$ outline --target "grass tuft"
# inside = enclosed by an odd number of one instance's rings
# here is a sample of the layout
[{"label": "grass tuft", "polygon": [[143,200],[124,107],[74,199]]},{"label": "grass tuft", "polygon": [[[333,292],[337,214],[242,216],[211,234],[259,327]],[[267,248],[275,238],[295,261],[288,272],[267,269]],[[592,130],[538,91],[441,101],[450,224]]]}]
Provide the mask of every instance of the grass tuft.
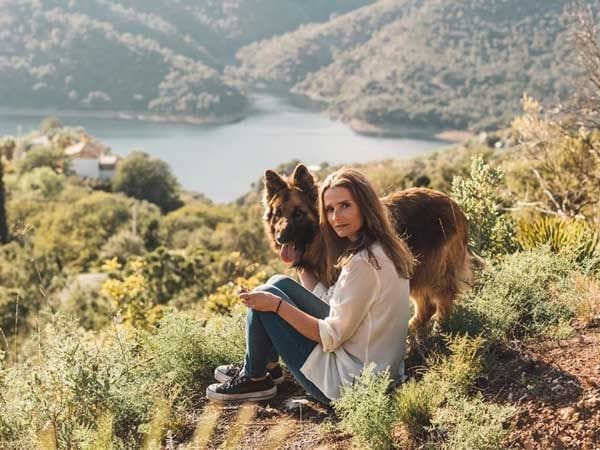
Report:
[{"label": "grass tuft", "polygon": [[558,325],[574,317],[574,309],[558,299],[561,294],[572,289],[568,279],[574,268],[573,260],[565,255],[552,253],[547,247],[535,249],[504,256],[494,265],[488,266],[480,275],[473,289],[462,297],[449,321],[445,325],[447,330],[457,333],[483,334],[490,339],[506,342],[515,339],[546,335]]},{"label": "grass tuft", "polygon": [[431,423],[434,412],[437,407],[435,400],[436,396],[432,389],[432,386],[424,383],[419,383],[412,379],[401,387],[396,394],[395,398],[397,417],[412,438],[421,439],[426,435]]},{"label": "grass tuft", "polygon": [[216,403],[208,403],[206,406],[197,423],[197,425],[190,443],[187,448],[190,450],[203,449],[207,446],[214,432],[216,425],[221,414],[222,410]]},{"label": "grass tuft", "polygon": [[390,432],[395,417],[393,404],[388,391],[391,379],[387,370],[379,374],[374,374],[374,364],[366,366],[360,377],[356,378],[352,386],[343,387],[339,398],[333,402],[333,406],[340,419],[340,428],[344,431],[352,434],[360,442],[370,448],[376,450],[390,448],[391,443]]},{"label": "grass tuft", "polygon": [[238,413],[236,421],[231,427],[225,441],[218,447],[221,449],[227,449],[240,448],[240,442],[248,426],[256,416],[257,408],[255,404],[248,403],[241,406]]}]

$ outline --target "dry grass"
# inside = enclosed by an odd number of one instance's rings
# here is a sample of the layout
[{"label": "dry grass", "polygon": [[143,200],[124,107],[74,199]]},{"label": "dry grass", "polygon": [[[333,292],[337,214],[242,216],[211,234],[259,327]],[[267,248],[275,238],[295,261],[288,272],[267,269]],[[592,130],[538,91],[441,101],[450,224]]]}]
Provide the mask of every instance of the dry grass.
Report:
[{"label": "dry grass", "polygon": [[295,427],[295,421],[288,418],[283,419],[277,424],[270,428],[268,433],[262,446],[263,449],[268,450],[275,450],[282,447],[287,438]]},{"label": "dry grass", "polygon": [[210,441],[222,411],[222,408],[218,405],[214,403],[209,403],[205,408],[197,423],[195,431],[190,444],[185,448],[188,450],[198,450],[205,449]]},{"label": "dry grass", "polygon": [[218,447],[221,449],[231,449],[238,448],[242,438],[250,422],[255,418],[257,410],[257,405],[248,403],[241,406],[238,413],[236,421],[231,427],[228,435],[224,442]]},{"label": "dry grass", "polygon": [[57,443],[56,434],[53,427],[49,424],[39,431],[37,435],[38,447],[41,450],[57,450]]},{"label": "dry grass", "polygon": [[97,424],[97,428],[95,436],[94,449],[97,450],[113,450],[113,436],[114,432],[113,428],[114,422],[114,416],[110,413],[105,413],[100,416]]},{"label": "dry grass", "polygon": [[575,274],[572,278],[572,282],[574,295],[571,298],[577,319],[585,326],[591,325],[600,319],[600,282],[590,277],[579,274]]},{"label": "dry grass", "polygon": [[160,399],[156,404],[149,428],[149,432],[145,435],[141,449],[150,450],[160,449],[163,435],[168,422],[171,410],[170,404],[164,399]]}]

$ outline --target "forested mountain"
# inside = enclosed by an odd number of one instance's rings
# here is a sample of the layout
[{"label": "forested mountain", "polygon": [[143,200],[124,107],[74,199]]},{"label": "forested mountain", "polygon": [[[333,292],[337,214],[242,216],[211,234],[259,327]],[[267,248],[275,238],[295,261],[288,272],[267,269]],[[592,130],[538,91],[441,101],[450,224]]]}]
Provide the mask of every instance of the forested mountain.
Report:
[{"label": "forested mountain", "polygon": [[50,0],[8,0],[0,3],[0,107],[127,111],[164,115],[204,117],[219,121],[242,116],[247,102],[244,90],[259,87],[268,91],[291,91],[323,104],[332,115],[357,124],[365,123],[393,129],[398,123],[479,130],[505,125],[519,110],[522,93],[551,102],[567,98],[578,70],[563,13],[570,0],[473,0],[454,2],[439,0],[308,0],[300,2],[292,0],[127,0],[123,1],[99,0],[66,1]]},{"label": "forested mountain", "polygon": [[503,125],[520,110],[520,99],[524,91],[535,97],[550,101],[566,97],[577,69],[563,14],[564,9],[570,2],[563,0],[475,0],[456,2],[441,0],[383,0],[324,23],[301,27],[296,31],[242,48],[238,53],[240,78],[252,83],[274,83],[325,103],[332,114],[348,119],[359,119],[380,126],[409,123],[480,129]]},{"label": "forested mountain", "polygon": [[223,79],[221,72],[241,45],[293,29],[308,21],[328,20],[330,15],[364,5],[372,0],[337,0],[324,3],[315,0],[302,3],[278,0],[193,1],[141,0],[116,1],[102,0],[65,1],[41,0],[6,0],[0,5],[0,107],[18,107],[134,111],[167,114],[221,117],[239,115],[245,105],[245,95]]},{"label": "forested mountain", "polygon": [[248,45],[239,50],[236,57],[240,63],[234,74],[246,83],[261,82],[274,83],[288,88],[301,81],[310,73],[327,66],[346,51],[361,45],[370,40],[376,31],[400,18],[415,6],[415,0],[398,0],[394,1],[382,1],[337,17],[326,23],[313,23],[305,25],[294,31]]}]

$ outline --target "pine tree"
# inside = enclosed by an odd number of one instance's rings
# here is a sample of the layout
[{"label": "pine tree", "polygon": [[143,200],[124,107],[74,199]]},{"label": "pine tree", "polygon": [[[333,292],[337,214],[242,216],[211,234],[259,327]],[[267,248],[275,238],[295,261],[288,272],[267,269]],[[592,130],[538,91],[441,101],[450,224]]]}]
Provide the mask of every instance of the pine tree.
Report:
[{"label": "pine tree", "polygon": [[0,160],[0,244],[4,244],[8,242],[8,230],[6,217],[5,202],[5,194],[3,178],[3,165],[1,157]]}]

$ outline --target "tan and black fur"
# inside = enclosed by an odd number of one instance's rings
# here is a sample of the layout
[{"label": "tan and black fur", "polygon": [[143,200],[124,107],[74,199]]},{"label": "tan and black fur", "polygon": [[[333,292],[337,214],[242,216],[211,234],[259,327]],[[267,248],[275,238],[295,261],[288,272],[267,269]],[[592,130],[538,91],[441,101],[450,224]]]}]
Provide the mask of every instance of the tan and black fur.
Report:
[{"label": "tan and black fur", "polygon": [[[391,212],[397,233],[403,237],[419,262],[410,281],[410,293],[415,306],[415,313],[410,323],[411,328],[417,329],[423,327],[435,315],[435,320],[441,322],[448,318],[455,298],[465,283],[471,279],[471,256],[468,250],[468,222],[459,205],[444,193],[424,188],[412,188],[393,193],[381,199]],[[300,163],[287,180],[272,170],[265,171],[263,203],[265,207],[264,224],[269,241],[273,249],[278,252],[284,244],[293,244],[302,255],[294,266],[313,269],[321,281],[325,279],[324,259],[321,254],[323,246],[319,229],[318,203],[318,187],[307,168]]]}]

